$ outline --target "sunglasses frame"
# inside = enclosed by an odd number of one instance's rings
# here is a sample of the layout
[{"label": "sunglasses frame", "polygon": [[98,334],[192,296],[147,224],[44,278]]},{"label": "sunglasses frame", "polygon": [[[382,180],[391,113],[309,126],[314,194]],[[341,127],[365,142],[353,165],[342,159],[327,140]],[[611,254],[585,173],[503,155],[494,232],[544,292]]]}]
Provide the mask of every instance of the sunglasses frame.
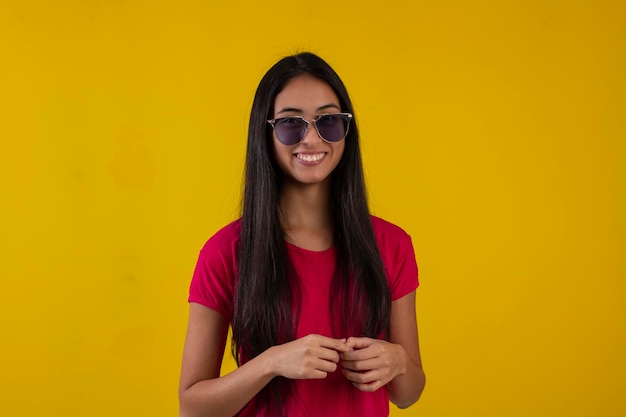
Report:
[{"label": "sunglasses frame", "polygon": [[[294,146],[300,143],[304,138],[308,132],[309,127],[312,122],[318,135],[321,139],[328,143],[337,143],[345,139],[349,131],[350,126],[350,122],[353,117],[352,113],[344,112],[339,112],[337,113],[324,113],[316,115],[311,121],[308,120],[302,116],[288,116],[267,120],[267,123],[269,123],[275,131],[276,123],[281,120],[295,118],[300,119],[306,123],[305,129],[301,139],[297,142],[293,144],[289,145],[285,144],[276,136],[280,143],[286,146]],[[346,125],[344,137],[339,140],[333,142],[326,139],[322,136],[318,129],[317,122],[321,117],[326,116],[335,116],[337,115],[346,117]]]}]

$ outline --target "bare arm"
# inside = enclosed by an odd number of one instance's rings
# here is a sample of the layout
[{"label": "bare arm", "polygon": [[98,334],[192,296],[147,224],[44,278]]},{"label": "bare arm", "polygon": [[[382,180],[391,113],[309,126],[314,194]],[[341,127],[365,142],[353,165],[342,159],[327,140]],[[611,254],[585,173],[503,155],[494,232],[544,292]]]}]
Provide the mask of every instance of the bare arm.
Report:
[{"label": "bare arm", "polygon": [[425,386],[425,376],[423,372],[418,338],[415,305],[415,290],[392,303],[390,342],[399,345],[399,355],[403,364],[404,372],[395,377],[389,384],[390,400],[400,408],[406,408],[418,400]]},{"label": "bare arm", "polygon": [[259,361],[251,361],[236,371],[222,378],[219,378],[220,369],[226,341],[228,328],[228,319],[219,313],[198,304],[190,303],[189,321],[183,357],[179,390],[180,408],[180,417],[207,416],[233,416],[272,379],[270,371]]},{"label": "bare arm", "polygon": [[420,357],[415,310],[415,290],[392,303],[390,338],[390,343],[383,340],[357,337],[349,338],[347,342],[354,350],[341,354],[344,375],[360,390],[369,392],[374,391],[388,383],[390,400],[400,408],[406,408],[418,400],[426,383]]},{"label": "bare arm", "polygon": [[335,370],[339,359],[338,351],[348,351],[345,340],[337,340],[315,335],[311,335],[286,344],[272,347],[227,375],[220,377],[220,368],[226,342],[228,327],[228,319],[222,315],[199,304],[190,303],[189,322],[183,357],[179,391],[180,417],[210,416],[215,417],[231,417],[239,411],[264,387],[276,376],[280,375],[294,379],[326,378],[327,373]]}]

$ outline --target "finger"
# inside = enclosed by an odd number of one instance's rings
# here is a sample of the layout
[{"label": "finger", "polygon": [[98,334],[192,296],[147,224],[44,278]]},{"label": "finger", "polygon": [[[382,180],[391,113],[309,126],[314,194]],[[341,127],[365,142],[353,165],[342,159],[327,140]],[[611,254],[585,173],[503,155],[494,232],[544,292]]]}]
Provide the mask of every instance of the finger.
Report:
[{"label": "finger", "polygon": [[353,349],[362,349],[368,347],[377,340],[373,339],[364,337],[351,337],[347,339],[346,344],[352,348]]},{"label": "finger", "polygon": [[370,348],[365,348],[357,350],[354,350],[346,352],[340,352],[340,356],[343,361],[361,361],[370,359],[375,358],[379,356],[379,352],[369,347]]},{"label": "finger", "polygon": [[314,366],[316,370],[322,371],[326,373],[331,373],[336,371],[338,366],[337,363],[326,360],[319,359]]},{"label": "finger", "polygon": [[354,386],[361,391],[368,392],[373,392],[377,390],[383,386],[384,384],[380,381],[375,381],[371,383],[362,384],[358,383],[352,383],[353,387]]},{"label": "finger", "polygon": [[316,335],[316,339],[319,345],[326,348],[332,349],[338,352],[348,352],[351,348],[347,344],[345,339],[335,339],[320,335]]},{"label": "finger", "polygon": [[345,377],[350,381],[354,383],[363,384],[368,384],[377,381],[381,379],[381,373],[376,371],[358,372],[351,371],[343,368],[342,372]]},{"label": "finger", "polygon": [[316,357],[336,364],[340,361],[340,354],[335,350],[330,348],[320,347],[319,347],[314,353]]},{"label": "finger", "polygon": [[314,356],[303,357],[299,360],[297,365],[294,366],[300,371],[295,374],[300,374],[304,379],[312,378],[316,379],[325,378],[327,373],[333,372],[337,369],[338,365],[335,363],[327,360],[321,359],[313,355]]},{"label": "finger", "polygon": [[373,370],[381,368],[384,366],[384,362],[379,358],[371,358],[373,359],[361,360],[342,360],[341,364],[343,368],[354,371],[360,372]]},{"label": "finger", "polygon": [[327,372],[322,370],[315,369],[311,371],[303,378],[308,379],[324,379],[326,378],[328,373]]}]

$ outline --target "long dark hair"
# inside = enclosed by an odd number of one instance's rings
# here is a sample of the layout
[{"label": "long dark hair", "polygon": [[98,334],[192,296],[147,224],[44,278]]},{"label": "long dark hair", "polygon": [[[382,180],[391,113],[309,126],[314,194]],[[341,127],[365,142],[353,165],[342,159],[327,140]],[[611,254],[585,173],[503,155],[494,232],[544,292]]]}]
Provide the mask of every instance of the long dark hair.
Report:
[{"label": "long dark hair", "polygon": [[[290,79],[305,73],[324,81],[333,89],[339,100],[341,111],[354,113],[348,93],[341,79],[326,62],[314,54],[305,52],[281,59],[263,77],[256,92],[252,107],[249,126],[245,172],[245,184],[238,265],[238,275],[234,305],[232,351],[239,365],[255,357],[272,346],[294,340],[298,321],[299,293],[293,270],[287,256],[284,232],[281,227],[279,208],[279,188],[282,172],[273,158],[273,139],[271,127],[266,121],[273,116],[275,99]],[[359,336],[377,337],[388,333],[390,317],[391,299],[384,268],[372,226],[367,200],[359,143],[358,129],[355,116],[349,129],[342,158],[332,174],[331,201],[334,240],[337,262],[329,304],[330,314],[341,314],[343,324],[342,329],[336,329],[336,337]],[[275,378],[260,394],[260,399],[269,412],[279,415],[285,396],[290,395],[290,384],[283,378]]]}]

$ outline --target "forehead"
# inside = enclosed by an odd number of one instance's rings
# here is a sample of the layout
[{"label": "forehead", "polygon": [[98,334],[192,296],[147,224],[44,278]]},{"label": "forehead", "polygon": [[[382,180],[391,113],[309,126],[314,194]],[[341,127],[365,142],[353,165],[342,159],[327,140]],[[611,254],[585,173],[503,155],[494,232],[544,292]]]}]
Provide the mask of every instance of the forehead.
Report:
[{"label": "forehead", "polygon": [[274,109],[278,112],[285,108],[301,110],[303,112],[313,112],[322,107],[331,104],[335,104],[339,110],[339,101],[337,96],[332,89],[326,82],[307,74],[303,74],[295,77],[288,81],[282,91],[276,96]]}]

